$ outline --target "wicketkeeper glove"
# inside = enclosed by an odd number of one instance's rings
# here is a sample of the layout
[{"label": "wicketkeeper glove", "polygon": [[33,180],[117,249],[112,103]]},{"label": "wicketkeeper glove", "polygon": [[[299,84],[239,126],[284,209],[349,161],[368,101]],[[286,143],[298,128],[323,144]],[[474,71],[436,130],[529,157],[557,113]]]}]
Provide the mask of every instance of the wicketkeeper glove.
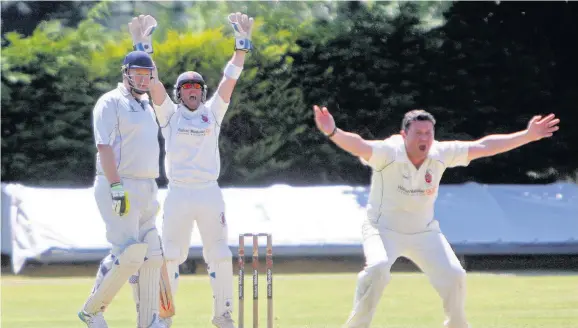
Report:
[{"label": "wicketkeeper glove", "polygon": [[150,54],[153,54],[152,35],[157,26],[157,22],[155,18],[149,15],[141,15],[138,17],[134,17],[130,23],[128,23],[129,30],[131,34],[133,43],[133,50],[144,51]]},{"label": "wicketkeeper glove", "polygon": [[228,16],[229,23],[232,25],[234,31],[235,41],[235,50],[241,50],[246,52],[250,52],[253,47],[251,40],[251,36],[253,23],[253,18],[250,18],[246,15],[239,13],[233,13]]},{"label": "wicketkeeper glove", "polygon": [[120,216],[128,215],[130,208],[130,204],[128,196],[128,192],[125,191],[122,183],[119,182],[111,184],[112,207],[116,214]]}]

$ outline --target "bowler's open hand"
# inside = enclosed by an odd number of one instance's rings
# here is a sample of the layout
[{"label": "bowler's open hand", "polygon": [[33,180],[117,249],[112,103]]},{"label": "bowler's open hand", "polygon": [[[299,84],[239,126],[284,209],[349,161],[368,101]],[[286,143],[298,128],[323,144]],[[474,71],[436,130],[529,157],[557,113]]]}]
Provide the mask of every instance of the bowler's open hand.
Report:
[{"label": "bowler's open hand", "polygon": [[535,141],[539,140],[543,138],[551,137],[555,131],[559,129],[558,123],[560,122],[560,119],[556,118],[554,114],[550,114],[542,118],[542,115],[535,116],[529,121],[528,126],[526,131],[527,135],[530,140]]},{"label": "bowler's open hand", "polygon": [[328,135],[332,133],[336,126],[333,116],[331,114],[325,106],[321,108],[317,105],[313,106],[315,122],[319,130],[326,135]]}]

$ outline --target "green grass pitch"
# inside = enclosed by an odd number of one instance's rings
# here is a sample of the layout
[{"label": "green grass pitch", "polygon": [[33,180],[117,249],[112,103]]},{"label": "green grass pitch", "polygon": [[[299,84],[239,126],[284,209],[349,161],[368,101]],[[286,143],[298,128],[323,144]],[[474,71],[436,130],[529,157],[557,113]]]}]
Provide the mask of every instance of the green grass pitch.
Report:
[{"label": "green grass pitch", "polygon": [[[578,274],[503,274],[469,273],[467,313],[473,328],[578,328]],[[2,299],[1,328],[57,327],[61,328],[84,327],[75,315],[92,287],[93,277],[46,278],[15,276],[2,276]],[[341,328],[351,309],[356,273],[342,273],[336,274],[312,273],[308,274],[279,274],[274,276],[274,289],[275,327],[288,328]],[[372,327],[395,328],[410,328],[442,327],[443,313],[440,300],[424,275],[417,273],[393,273],[393,280],[386,289],[377,311]],[[212,308],[212,300],[208,278],[203,274],[183,276],[176,302],[177,315],[172,327],[213,327],[209,324]],[[112,328],[135,327],[135,312],[130,287],[126,284],[107,311],[105,317]],[[251,327],[252,290],[250,272],[247,272],[245,286],[245,325]],[[264,274],[260,274],[260,327],[265,327],[266,302]]]}]

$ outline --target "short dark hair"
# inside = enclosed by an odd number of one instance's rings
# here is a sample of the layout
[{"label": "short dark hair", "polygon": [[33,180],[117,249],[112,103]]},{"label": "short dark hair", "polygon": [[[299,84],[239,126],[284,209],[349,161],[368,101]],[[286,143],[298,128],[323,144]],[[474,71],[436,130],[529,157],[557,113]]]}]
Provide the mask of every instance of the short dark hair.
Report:
[{"label": "short dark hair", "polygon": [[401,129],[405,131],[409,129],[410,124],[415,121],[430,121],[435,127],[436,121],[434,117],[431,113],[430,113],[424,110],[419,109],[415,109],[410,111],[405,114],[402,123]]}]

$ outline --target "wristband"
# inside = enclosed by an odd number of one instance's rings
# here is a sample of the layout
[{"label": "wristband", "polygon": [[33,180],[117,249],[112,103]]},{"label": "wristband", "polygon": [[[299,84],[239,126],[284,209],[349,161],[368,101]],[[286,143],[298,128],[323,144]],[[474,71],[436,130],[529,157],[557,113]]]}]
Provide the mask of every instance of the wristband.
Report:
[{"label": "wristband", "polygon": [[235,45],[234,49],[237,50],[246,51],[244,52],[249,52],[254,48],[250,39],[236,38],[235,41]]},{"label": "wristband", "polygon": [[230,62],[229,61],[224,70],[224,75],[229,78],[232,79],[237,80],[240,76],[241,73],[243,69],[243,67],[239,67]]},{"label": "wristband", "polygon": [[147,54],[152,54],[153,52],[152,44],[141,42],[138,43],[133,45],[133,50],[138,51],[143,51],[149,53]]},{"label": "wristband", "polygon": [[328,137],[326,138],[330,138],[332,137],[336,134],[337,130],[337,129],[336,125],[334,129],[329,135],[325,135]]}]

